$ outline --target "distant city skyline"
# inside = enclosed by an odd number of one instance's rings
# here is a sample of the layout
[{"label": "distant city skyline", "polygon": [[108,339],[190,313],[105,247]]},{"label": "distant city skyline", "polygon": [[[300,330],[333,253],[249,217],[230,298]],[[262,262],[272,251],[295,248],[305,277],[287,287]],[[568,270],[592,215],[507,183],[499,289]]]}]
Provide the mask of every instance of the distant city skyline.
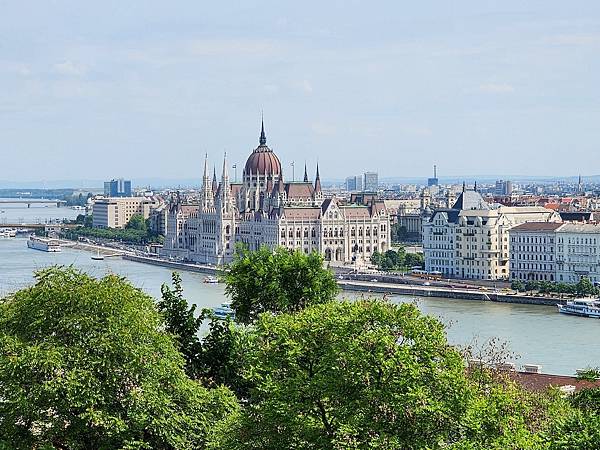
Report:
[{"label": "distant city skyline", "polygon": [[306,162],[310,172],[317,162],[324,174],[342,182],[348,174],[374,171],[383,182],[391,177],[429,178],[436,163],[440,180],[485,172],[507,180],[521,176],[593,176],[600,165],[600,86],[600,3],[592,1],[468,1],[457,3],[425,1],[416,3],[349,1],[285,3],[261,0],[234,5],[180,1],[167,3],[79,2],[65,0],[48,3],[9,2],[3,5],[0,31],[3,37],[0,60],[0,146],[3,156],[0,172],[0,183],[69,180],[101,180],[117,175],[130,179],[200,180],[205,151],[217,167],[226,149],[230,163],[240,165],[257,142],[262,110],[269,143],[282,159],[284,175],[291,180],[293,161],[298,169]]}]

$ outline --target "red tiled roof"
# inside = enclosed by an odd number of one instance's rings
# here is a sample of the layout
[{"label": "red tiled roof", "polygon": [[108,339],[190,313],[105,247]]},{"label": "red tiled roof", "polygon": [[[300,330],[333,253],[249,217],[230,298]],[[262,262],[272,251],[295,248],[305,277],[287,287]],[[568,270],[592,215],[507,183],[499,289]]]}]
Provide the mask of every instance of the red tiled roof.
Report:
[{"label": "red tiled roof", "polygon": [[558,388],[569,385],[574,386],[576,391],[587,388],[593,388],[600,387],[600,380],[593,381],[581,380],[572,376],[568,376],[545,374],[518,372],[511,372],[511,378],[518,383],[525,389],[531,391],[543,391],[552,386]]}]

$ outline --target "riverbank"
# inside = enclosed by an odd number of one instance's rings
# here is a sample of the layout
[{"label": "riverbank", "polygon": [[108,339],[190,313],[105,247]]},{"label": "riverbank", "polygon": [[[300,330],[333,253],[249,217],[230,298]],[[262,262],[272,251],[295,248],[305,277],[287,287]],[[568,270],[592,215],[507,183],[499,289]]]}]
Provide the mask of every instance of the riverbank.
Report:
[{"label": "riverbank", "polygon": [[398,284],[345,280],[339,280],[338,284],[343,290],[386,294],[444,298],[485,301],[504,303],[550,306],[554,307],[558,304],[565,304],[567,300],[553,298],[533,296],[527,296],[518,294],[514,295],[502,293],[481,291],[473,289],[458,289],[416,285]]},{"label": "riverbank", "polygon": [[[402,284],[347,280],[337,280],[338,284],[342,290],[425,297],[431,297],[498,302],[503,303],[550,306],[554,307],[558,304],[565,304],[566,300],[562,299],[495,292],[489,292],[478,289],[453,288],[408,284]],[[149,257],[130,254],[123,254],[122,259],[178,270],[215,275],[222,269],[212,266],[171,261],[155,257]]]}]

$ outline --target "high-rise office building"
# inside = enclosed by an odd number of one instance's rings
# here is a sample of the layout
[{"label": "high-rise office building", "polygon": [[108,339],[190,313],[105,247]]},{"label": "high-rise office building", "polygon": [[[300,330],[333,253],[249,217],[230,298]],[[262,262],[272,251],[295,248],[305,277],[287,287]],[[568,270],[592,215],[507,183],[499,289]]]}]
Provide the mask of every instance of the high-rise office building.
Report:
[{"label": "high-rise office building", "polygon": [[433,176],[432,178],[428,178],[428,185],[429,187],[433,186],[437,186],[439,183],[439,181],[437,177],[437,169],[436,165],[434,165],[433,170]]},{"label": "high-rise office building", "polygon": [[371,192],[375,192],[377,191],[379,187],[378,180],[378,173],[376,172],[365,172],[364,175],[364,181],[363,185],[364,191]]},{"label": "high-rise office building", "polygon": [[513,185],[512,181],[508,180],[497,180],[495,184],[495,195],[504,196],[508,196],[512,195],[513,187]]},{"label": "high-rise office building", "polygon": [[351,192],[355,192],[362,191],[363,187],[362,178],[361,176],[351,176],[346,178],[346,182],[345,183],[346,187],[346,191]]},{"label": "high-rise office building", "polygon": [[114,179],[110,181],[104,183],[104,195],[108,197],[131,197],[132,193],[131,188],[131,180],[126,180],[122,179]]}]

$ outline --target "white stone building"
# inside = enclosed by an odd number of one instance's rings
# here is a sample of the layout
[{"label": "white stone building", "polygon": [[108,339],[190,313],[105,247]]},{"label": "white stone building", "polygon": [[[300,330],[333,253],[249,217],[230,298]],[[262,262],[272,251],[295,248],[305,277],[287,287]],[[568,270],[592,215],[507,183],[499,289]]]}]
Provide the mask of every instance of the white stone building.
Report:
[{"label": "white stone building", "polygon": [[449,277],[495,280],[509,278],[509,245],[508,232],[512,227],[527,222],[559,222],[561,217],[555,212],[541,207],[510,207],[487,203],[476,190],[463,190],[453,207],[435,210],[423,223],[423,245],[425,261],[425,269],[429,272],[438,272]]},{"label": "white stone building", "polygon": [[576,283],[583,277],[589,278],[592,282],[596,283],[600,282],[600,224],[593,224],[566,223],[556,230],[556,281],[563,282]]},{"label": "white stone building", "polygon": [[209,177],[207,160],[205,163],[200,199],[195,201],[178,198],[173,198],[170,206],[163,255],[209,264],[223,264],[232,260],[236,243],[242,243],[252,250],[265,246],[272,248],[280,246],[305,252],[318,251],[328,261],[341,264],[353,262],[367,262],[375,251],[384,252],[390,248],[390,217],[383,201],[372,199],[366,204],[345,204],[336,198],[325,198],[322,190],[318,165],[314,183],[310,182],[305,168],[304,179],[300,182],[284,182],[280,160],[267,145],[263,125],[258,146],[249,157],[245,165],[241,183],[231,183],[225,158],[220,184],[214,172],[212,182]]},{"label": "white stone building", "polygon": [[509,232],[510,240],[510,280],[526,281],[531,280],[556,282],[557,257],[556,252],[556,231],[565,224],[557,222],[530,222],[513,227]]}]

